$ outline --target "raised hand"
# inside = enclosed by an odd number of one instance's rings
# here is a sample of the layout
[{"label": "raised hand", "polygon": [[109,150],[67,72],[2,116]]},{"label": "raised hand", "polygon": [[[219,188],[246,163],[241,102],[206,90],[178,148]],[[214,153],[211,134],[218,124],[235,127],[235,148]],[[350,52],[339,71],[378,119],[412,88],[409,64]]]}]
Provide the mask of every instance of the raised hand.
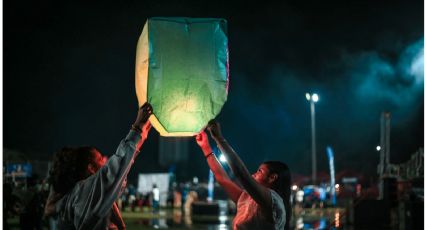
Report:
[{"label": "raised hand", "polygon": [[141,130],[144,129],[144,126],[147,122],[150,116],[153,112],[152,106],[147,102],[146,103],[142,105],[139,109],[136,119],[136,120],[133,125]]},{"label": "raised hand", "polygon": [[196,141],[198,145],[199,145],[202,150],[204,154],[205,155],[206,155],[212,152],[212,149],[209,143],[208,137],[205,131],[203,131],[196,136]]},{"label": "raised hand", "polygon": [[212,138],[216,140],[216,141],[224,139],[221,132],[221,128],[219,123],[215,120],[213,118],[208,124],[208,129],[210,133]]}]

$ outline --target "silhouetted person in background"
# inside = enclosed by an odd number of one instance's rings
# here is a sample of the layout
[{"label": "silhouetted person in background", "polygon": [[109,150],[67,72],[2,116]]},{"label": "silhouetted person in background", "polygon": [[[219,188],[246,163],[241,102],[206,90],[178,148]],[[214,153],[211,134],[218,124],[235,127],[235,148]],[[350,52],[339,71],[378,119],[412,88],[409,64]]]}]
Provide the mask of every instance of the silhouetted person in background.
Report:
[{"label": "silhouetted person in background", "polygon": [[287,165],[278,161],[273,161],[263,162],[255,173],[251,175],[242,161],[236,153],[223,137],[221,133],[220,125],[216,121],[211,121],[208,126],[211,135],[226,158],[229,165],[242,187],[231,181],[227,174],[215,156],[209,143],[207,134],[203,131],[195,138],[202,150],[210,168],[214,174],[217,181],[224,189],[229,196],[237,205],[237,212],[233,222],[233,229],[289,229],[289,222],[291,214],[290,200],[290,190],[291,178],[289,169]]},{"label": "silhouetted person in background", "polygon": [[155,213],[159,212],[160,193],[159,189],[156,184],[153,184],[152,195],[152,204],[153,212]]},{"label": "silhouetted person in background", "polygon": [[143,144],[146,139],[151,126],[148,119],[152,112],[152,107],[146,102],[139,110],[136,120],[126,138],[122,140],[115,154],[111,156],[107,162],[97,149],[93,147],[64,148],[54,155],[52,170],[50,172],[50,179],[53,189],[46,203],[45,214],[47,216],[58,214],[58,229],[62,230],[75,229],[105,230],[106,229],[126,229],[120,213],[116,201],[120,194],[128,173]]},{"label": "silhouetted person in background", "polygon": [[6,230],[10,229],[10,228],[7,221],[10,217],[18,214],[16,206],[18,202],[18,197],[14,194],[13,193],[13,185],[10,183],[4,183],[3,186],[3,229]]},{"label": "silhouetted person in background", "polygon": [[16,192],[16,194],[19,198],[20,207],[19,212],[19,221],[21,230],[42,230],[42,223],[43,203],[41,194],[36,187],[37,183],[38,176],[33,175],[27,178],[27,188],[23,190]]}]

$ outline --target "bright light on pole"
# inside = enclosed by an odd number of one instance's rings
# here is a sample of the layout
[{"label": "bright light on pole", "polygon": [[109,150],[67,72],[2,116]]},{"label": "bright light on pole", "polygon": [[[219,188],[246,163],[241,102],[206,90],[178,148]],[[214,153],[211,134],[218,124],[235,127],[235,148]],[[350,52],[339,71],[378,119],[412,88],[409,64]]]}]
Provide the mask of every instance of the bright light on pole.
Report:
[{"label": "bright light on pole", "polygon": [[315,94],[310,95],[310,93],[306,93],[305,95],[307,100],[309,101],[312,100],[313,102],[317,102],[319,101],[319,97],[318,94],[314,93]]},{"label": "bright light on pole", "polygon": [[306,93],[306,95],[305,95],[307,100],[310,101],[311,118],[311,122],[312,142],[312,181],[314,185],[316,182],[316,150],[315,123],[315,108],[314,104],[319,101],[319,96],[315,93],[314,93],[311,95],[310,93]]},{"label": "bright light on pole", "polygon": [[309,102],[311,97],[309,93],[306,93],[306,98]]},{"label": "bright light on pole", "polygon": [[312,96],[313,102],[317,102],[319,99],[318,95],[317,94],[313,94]]},{"label": "bright light on pole", "polygon": [[376,146],[376,150],[379,151],[381,150],[381,146],[377,145],[379,146]]}]

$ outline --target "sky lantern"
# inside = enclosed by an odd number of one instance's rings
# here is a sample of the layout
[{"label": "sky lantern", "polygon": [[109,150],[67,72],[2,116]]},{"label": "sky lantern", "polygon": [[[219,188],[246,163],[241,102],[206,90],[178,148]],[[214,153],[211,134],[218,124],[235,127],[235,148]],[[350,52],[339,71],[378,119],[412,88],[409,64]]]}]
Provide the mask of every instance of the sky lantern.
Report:
[{"label": "sky lantern", "polygon": [[149,118],[152,124],[161,136],[192,136],[197,134],[207,125],[208,121],[216,117],[219,113],[227,98],[229,78],[227,23],[225,19],[209,18],[185,18],[175,17],[171,18],[156,17],[148,19],[144,26],[142,33],[138,41],[136,55],[136,79],[135,84],[139,107],[147,101],[153,106],[154,114]]}]

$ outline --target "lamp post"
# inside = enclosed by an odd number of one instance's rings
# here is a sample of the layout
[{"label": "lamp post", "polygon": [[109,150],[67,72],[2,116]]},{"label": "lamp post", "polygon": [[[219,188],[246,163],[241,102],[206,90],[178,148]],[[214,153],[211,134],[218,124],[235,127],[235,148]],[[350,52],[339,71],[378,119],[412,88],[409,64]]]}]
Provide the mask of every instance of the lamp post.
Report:
[{"label": "lamp post", "polygon": [[[209,171],[208,191],[208,195],[207,200],[208,202],[212,202],[214,198],[214,175],[212,171],[210,170]],[[218,160],[222,163],[226,163],[227,161],[226,157],[221,153],[219,156]]]},{"label": "lamp post", "polygon": [[311,118],[311,122],[312,142],[312,181],[314,185],[316,182],[316,170],[317,172],[316,163],[316,150],[315,123],[315,103],[319,100],[319,96],[318,95],[314,93],[315,94],[310,95],[310,93],[306,93],[306,99],[310,102]]}]

